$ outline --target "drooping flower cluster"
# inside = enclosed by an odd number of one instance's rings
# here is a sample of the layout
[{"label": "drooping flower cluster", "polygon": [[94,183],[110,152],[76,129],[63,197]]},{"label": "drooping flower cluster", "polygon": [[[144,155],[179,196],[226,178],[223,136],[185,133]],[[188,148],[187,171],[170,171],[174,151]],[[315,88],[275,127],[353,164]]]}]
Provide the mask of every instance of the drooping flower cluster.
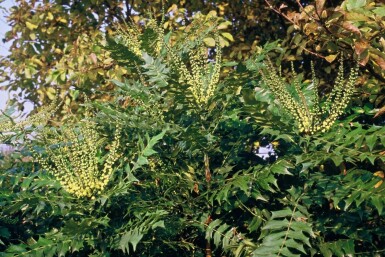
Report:
[{"label": "drooping flower cluster", "polygon": [[143,51],[149,51],[148,55],[149,54],[153,54],[158,55],[163,47],[164,41],[164,30],[162,26],[163,21],[159,26],[155,19],[148,19],[145,23],[143,29],[134,23],[128,24],[125,27],[119,26],[116,31],[116,40],[126,46],[130,52],[134,53],[138,58],[142,59]]},{"label": "drooping flower cluster", "polygon": [[213,96],[219,80],[221,64],[222,52],[219,42],[219,36],[217,32],[214,32],[216,51],[215,63],[211,63],[208,59],[208,49],[204,46],[202,42],[189,51],[189,62],[186,64],[178,54],[168,46],[167,48],[171,56],[171,59],[178,72],[180,81],[189,85],[189,89],[198,105],[202,106],[206,105],[209,99]]},{"label": "drooping flower cluster", "polygon": [[117,29],[118,39],[119,41],[125,45],[128,49],[130,51],[136,55],[137,57],[142,58],[141,41],[139,36],[142,35],[137,27],[132,25],[129,25],[125,28],[120,27]]},{"label": "drooping flower cluster", "polygon": [[292,66],[292,72],[295,78],[294,83],[294,96],[290,91],[285,81],[278,73],[270,61],[266,63],[269,71],[262,72],[262,77],[264,82],[269,88],[282,106],[296,121],[300,132],[307,134],[313,134],[320,131],[325,132],[330,129],[339,116],[342,114],[349,102],[354,91],[354,87],[358,74],[358,66],[351,69],[349,77],[346,82],[344,78],[344,72],[343,61],[341,57],[339,69],[333,90],[328,96],[325,102],[320,105],[320,101],[317,90],[316,85],[315,73],[313,63],[312,67],[313,98],[309,100],[313,103],[311,105],[305,97],[301,89],[300,83]]},{"label": "drooping flower cluster", "polygon": [[103,192],[109,181],[114,170],[113,165],[121,155],[118,150],[120,145],[120,133],[122,129],[120,125],[117,126],[113,142],[109,146],[109,152],[105,157],[101,156],[102,152],[103,139],[95,128],[95,124],[90,121],[85,121],[80,124],[71,124],[60,129],[45,129],[42,135],[46,143],[46,155],[37,155],[37,160],[42,166],[46,170],[55,176],[66,191],[78,197],[93,197]]},{"label": "drooping flower cluster", "polygon": [[[116,31],[115,41],[125,46],[129,52],[133,53],[137,57],[144,60],[144,56],[159,57],[163,59],[162,54],[166,54],[162,49],[167,49],[167,55],[168,59],[177,72],[179,77],[179,82],[187,84],[191,92],[195,102],[200,106],[204,106],[213,95],[219,81],[222,53],[217,29],[218,25],[218,18],[210,16],[204,19],[198,15],[191,24],[185,28],[184,37],[175,44],[173,36],[169,37],[169,42],[165,42],[165,34],[163,26],[164,20],[159,24],[153,19],[146,20],[141,27],[133,23],[123,27],[119,27]],[[211,48],[215,46],[215,63],[208,58],[209,49],[204,45],[205,40],[209,40]],[[181,56],[186,57],[184,55],[188,56],[187,61]],[[139,72],[139,66],[136,66]]]}]

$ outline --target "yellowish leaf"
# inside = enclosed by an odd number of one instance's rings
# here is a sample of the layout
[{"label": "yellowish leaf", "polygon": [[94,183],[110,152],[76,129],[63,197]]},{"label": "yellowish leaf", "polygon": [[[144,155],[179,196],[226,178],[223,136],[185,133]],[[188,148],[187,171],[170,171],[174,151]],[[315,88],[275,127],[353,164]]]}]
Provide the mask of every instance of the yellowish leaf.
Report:
[{"label": "yellowish leaf", "polygon": [[97,57],[95,53],[91,53],[89,56],[91,60],[93,63],[94,64],[96,65],[97,63]]},{"label": "yellowish leaf", "polygon": [[346,20],[351,21],[369,21],[370,19],[369,17],[363,14],[354,12],[347,12],[345,15]]},{"label": "yellowish leaf", "polygon": [[52,13],[50,12],[48,12],[47,17],[46,19],[50,21],[54,19],[54,17]]},{"label": "yellowish leaf", "polygon": [[35,39],[36,41],[36,34],[34,33],[30,33],[29,35],[30,39],[34,41]]},{"label": "yellowish leaf", "polygon": [[385,178],[385,175],[383,171],[377,171],[372,175],[379,177],[383,179]]},{"label": "yellowish leaf", "polygon": [[215,42],[214,38],[208,37],[209,38],[204,38],[203,40],[206,45],[210,47],[215,47]]},{"label": "yellowish leaf", "polygon": [[318,34],[318,30],[319,26],[317,23],[306,23],[304,27],[304,31],[306,35],[309,35],[313,33],[314,34]]},{"label": "yellowish leaf", "polygon": [[178,8],[176,4],[173,4],[167,11],[167,13],[172,12],[176,12],[174,11],[178,9]]},{"label": "yellowish leaf", "polygon": [[26,24],[27,28],[31,30],[33,30],[37,28],[38,26],[34,24],[27,21]]},{"label": "yellowish leaf", "polygon": [[214,10],[211,11],[207,14],[206,19],[207,21],[208,18],[217,17],[217,12]]},{"label": "yellowish leaf", "polygon": [[29,68],[27,68],[29,67],[25,68],[24,73],[26,78],[29,79],[31,78],[31,72]]},{"label": "yellowish leaf", "polygon": [[41,60],[34,58],[33,58],[30,60],[34,63],[38,64],[40,66],[44,66],[44,64]]},{"label": "yellowish leaf", "polygon": [[219,39],[219,44],[222,48],[225,47],[229,46],[229,42],[221,37]]},{"label": "yellowish leaf", "polygon": [[231,26],[231,22],[227,21],[220,23],[217,28],[218,30],[227,29],[230,24]]},{"label": "yellowish leaf", "polygon": [[46,93],[49,99],[51,100],[55,99],[56,94],[56,90],[54,88],[50,87],[48,88],[47,89]]},{"label": "yellowish leaf", "polygon": [[375,184],[374,188],[376,188],[380,187],[383,182],[383,180],[385,176],[384,172],[382,171],[377,171],[372,175],[382,178],[382,180]]},{"label": "yellowish leaf", "polygon": [[321,14],[324,8],[325,0],[316,0],[316,10],[318,15],[322,15]]},{"label": "yellowish leaf", "polygon": [[367,41],[363,39],[363,40],[356,41],[354,44],[354,48],[357,55],[360,56],[367,48],[368,50],[369,45],[368,41]]},{"label": "yellowish leaf", "polygon": [[221,33],[221,35],[230,41],[234,41],[234,39],[232,35],[230,33],[226,32],[225,33]]},{"label": "yellowish leaf", "polygon": [[385,70],[385,60],[381,57],[377,55],[373,54],[371,54],[371,56],[377,65],[383,70]]},{"label": "yellowish leaf", "polygon": [[61,17],[60,16],[57,20],[58,22],[63,23],[67,23],[67,20],[65,18]]},{"label": "yellowish leaf", "polygon": [[382,36],[379,41],[384,51],[385,51],[385,40]]},{"label": "yellowish leaf", "polygon": [[337,54],[335,55],[329,55],[325,57],[326,61],[328,61],[330,63],[334,61],[338,55]]}]

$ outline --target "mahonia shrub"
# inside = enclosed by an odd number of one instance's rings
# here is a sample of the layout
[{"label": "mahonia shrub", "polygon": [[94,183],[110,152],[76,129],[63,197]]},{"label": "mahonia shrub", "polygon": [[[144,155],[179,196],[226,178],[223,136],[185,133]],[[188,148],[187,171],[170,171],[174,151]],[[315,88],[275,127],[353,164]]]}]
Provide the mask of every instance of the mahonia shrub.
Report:
[{"label": "mahonia shrub", "polygon": [[[355,75],[353,71],[345,89],[341,67],[334,88],[326,99],[319,99],[317,89],[307,88],[297,79],[289,87],[280,74],[265,60],[276,51],[282,51],[276,42],[257,48],[256,57],[244,63],[224,62],[221,57],[219,29],[215,18],[197,14],[197,18],[187,21],[186,28],[176,31],[167,31],[155,20],[145,19],[136,24],[122,25],[108,35],[106,48],[117,63],[126,65],[125,79],[112,81],[117,87],[109,92],[93,92],[105,94],[104,101],[89,101],[85,106],[92,106],[93,116],[78,112],[87,119],[65,119],[53,127],[36,128],[37,135],[31,142],[35,162],[13,162],[1,173],[0,215],[8,218],[0,221],[1,250],[8,256],[251,256],[372,256],[381,252],[385,234],[380,225],[384,223],[384,139],[385,127],[361,124],[357,118],[364,108],[345,108],[352,95]],[[272,145],[274,156],[260,153],[261,147]],[[271,69],[261,77],[257,71],[267,66]],[[288,111],[299,124],[295,127],[287,116]],[[20,151],[20,155],[32,155],[29,151]]]}]

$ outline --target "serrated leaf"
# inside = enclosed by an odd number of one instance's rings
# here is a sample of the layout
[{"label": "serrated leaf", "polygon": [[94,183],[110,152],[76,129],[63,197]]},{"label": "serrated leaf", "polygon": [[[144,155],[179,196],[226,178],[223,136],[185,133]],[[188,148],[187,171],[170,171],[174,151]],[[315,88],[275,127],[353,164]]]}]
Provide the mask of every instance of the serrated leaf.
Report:
[{"label": "serrated leaf", "polygon": [[7,253],[11,253],[15,254],[22,253],[26,251],[26,249],[24,245],[11,245],[11,246],[7,248],[5,252]]},{"label": "serrated leaf", "polygon": [[261,229],[264,230],[271,229],[269,230],[281,229],[287,227],[288,227],[289,223],[290,222],[286,219],[282,220],[272,220],[268,221],[266,225]]},{"label": "serrated leaf", "polygon": [[137,160],[137,164],[141,166],[144,165],[148,164],[148,162],[147,158],[146,158],[143,156],[139,156]]},{"label": "serrated leaf", "polygon": [[286,161],[278,161],[272,165],[270,169],[273,173],[277,174],[290,175],[294,175],[290,172],[289,172],[288,168],[292,168],[292,165]]},{"label": "serrated leaf", "polygon": [[127,232],[121,237],[119,244],[119,249],[120,249],[125,253],[129,254],[130,250],[129,244],[131,244],[135,253],[138,242],[139,243],[143,236],[138,229],[134,229]]},{"label": "serrated leaf", "polygon": [[229,225],[225,224],[222,224],[221,226],[217,228],[214,234],[214,245],[219,246],[222,240],[223,235],[225,230],[229,228]]},{"label": "serrated leaf", "polygon": [[286,217],[290,217],[292,214],[292,210],[288,208],[286,208],[286,209],[278,211],[273,211],[271,214],[271,219],[281,218]]},{"label": "serrated leaf", "polygon": [[382,216],[383,207],[384,203],[382,197],[383,196],[373,196],[371,199],[371,203],[374,205],[377,210],[380,216],[381,214]]},{"label": "serrated leaf", "polygon": [[303,246],[303,245],[292,239],[289,239],[284,242],[286,248],[287,247],[293,248],[297,250],[298,250],[303,253],[306,254],[306,252]]},{"label": "serrated leaf", "polygon": [[365,141],[370,151],[372,151],[375,145],[377,140],[377,136],[374,134],[366,136],[365,137]]},{"label": "serrated leaf", "polygon": [[291,226],[289,227],[291,228],[296,232],[292,232],[296,234],[298,233],[305,232],[309,234],[310,236],[315,237],[315,235],[312,230],[312,229],[308,223],[304,222],[292,222]]}]

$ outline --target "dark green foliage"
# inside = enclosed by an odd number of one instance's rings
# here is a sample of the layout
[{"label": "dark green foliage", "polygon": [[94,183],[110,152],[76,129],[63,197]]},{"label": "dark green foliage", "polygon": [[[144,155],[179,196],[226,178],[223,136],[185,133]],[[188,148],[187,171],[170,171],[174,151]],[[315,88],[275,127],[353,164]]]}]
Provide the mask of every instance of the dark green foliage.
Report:
[{"label": "dark green foliage", "polygon": [[[212,256],[333,256],[362,255],[372,256],[383,251],[384,233],[384,180],[384,127],[360,123],[362,108],[350,109],[328,132],[304,135],[292,125],[292,120],[282,112],[269,91],[260,86],[262,82],[257,70],[262,69],[265,56],[278,49],[277,42],[266,45],[261,55],[244,64],[240,64],[221,79],[207,105],[198,106],[168,59],[168,50],[165,46],[156,57],[149,48],[156,47],[146,40],[141,61],[130,68],[137,73],[121,81],[114,80],[117,89],[108,93],[110,101],[91,101],[85,105],[94,114],[92,120],[107,143],[113,140],[117,123],[122,127],[120,159],[114,166],[114,173],[106,189],[94,198],[77,198],[66,192],[55,179],[30,159],[32,155],[27,148],[1,159],[0,224],[0,256],[204,256],[212,252]],[[124,46],[111,39],[110,46],[118,63],[133,59],[131,51],[119,51]],[[258,148],[272,143],[277,157],[262,158],[256,154]],[[37,136],[29,142],[29,149],[45,152]],[[304,93],[304,97],[314,99],[314,95]],[[100,155],[109,150],[107,145]],[[152,38],[150,31],[144,37]]]}]

